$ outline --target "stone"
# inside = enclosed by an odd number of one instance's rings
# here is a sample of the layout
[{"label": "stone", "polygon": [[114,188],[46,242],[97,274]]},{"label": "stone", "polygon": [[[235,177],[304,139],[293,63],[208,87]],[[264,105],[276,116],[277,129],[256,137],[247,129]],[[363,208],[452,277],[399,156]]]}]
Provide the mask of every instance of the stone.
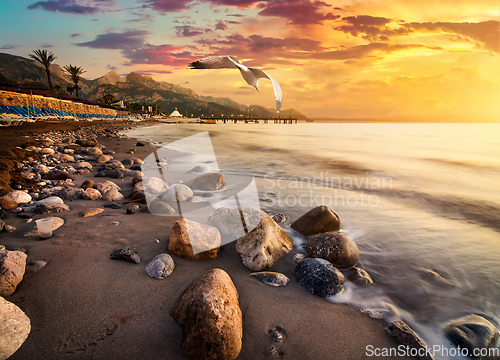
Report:
[{"label": "stone", "polygon": [[120,162],[125,166],[129,166],[134,164],[133,160],[129,159],[125,159]]},{"label": "stone", "polygon": [[35,214],[41,214],[58,213],[70,210],[69,206],[65,204],[37,204],[34,209]]},{"label": "stone", "polygon": [[181,219],[176,221],[170,234],[168,248],[170,252],[180,257],[191,259],[212,259],[216,258],[221,242],[221,236],[217,228],[185,219]]},{"label": "stone", "polygon": [[7,194],[2,197],[2,199],[7,199],[15,201],[17,204],[24,203],[29,203],[32,199],[30,195],[29,195],[25,192],[18,190],[13,190]]},{"label": "stone", "polygon": [[54,141],[48,138],[44,138],[46,139],[41,139],[37,140],[40,145],[45,147],[54,145]]},{"label": "stone", "polygon": [[211,171],[211,167],[208,165],[200,165],[196,166],[189,171],[191,174],[191,172],[198,173],[207,173]]},{"label": "stone", "polygon": [[[479,315],[472,314],[452,322],[445,327],[444,331],[447,338],[458,347],[467,349],[469,354],[473,354],[475,349],[486,349],[495,347],[499,337],[499,331],[490,321]],[[479,357],[475,357],[469,356],[473,359],[479,359]]]},{"label": "stone", "polygon": [[12,210],[17,208],[18,207],[18,203],[15,201],[11,199],[7,198],[1,198],[0,201],[0,207],[4,210]]},{"label": "stone", "polygon": [[110,190],[121,190],[121,189],[118,185],[111,181],[108,181],[104,182],[99,182],[96,187],[97,187],[97,191],[98,189],[102,194]]},{"label": "stone", "polygon": [[29,335],[31,328],[30,320],[21,309],[14,304],[6,300],[2,297],[0,297],[0,359],[7,359],[19,349]]},{"label": "stone", "polygon": [[123,178],[123,174],[121,171],[117,170],[100,170],[102,171],[98,171],[95,176],[98,177],[109,177],[115,179],[119,179]]},{"label": "stone", "polygon": [[80,145],[82,147],[98,147],[99,145],[99,143],[97,141],[93,140],[82,139],[78,139],[77,141],[76,139],[76,144]]},{"label": "stone", "polygon": [[214,269],[192,282],[178,299],[171,314],[176,323],[182,328],[183,338],[181,348],[182,355],[191,359],[204,359],[233,360],[237,358],[241,350],[242,342],[242,316],[238,300],[238,293],[230,277],[224,270]]},{"label": "stone", "polygon": [[170,186],[163,196],[162,195],[162,200],[165,201],[176,202],[177,200],[182,201],[187,201],[193,197],[193,191],[187,186],[183,184],[175,184],[171,186]]},{"label": "stone", "polygon": [[364,287],[365,286],[369,286],[373,284],[373,280],[372,279],[366,270],[363,269],[358,267],[353,267],[347,270],[347,276],[348,280],[355,284],[355,285]]},{"label": "stone", "polygon": [[120,209],[123,207],[120,204],[112,202],[113,203],[105,203],[104,206],[106,208],[116,209]]},{"label": "stone", "polygon": [[94,181],[90,180],[85,180],[80,187],[83,189],[93,188],[95,189],[97,188],[97,184]]},{"label": "stone", "polygon": [[79,151],[82,147],[82,146],[75,143],[71,143],[67,145],[66,144],[65,149],[69,149],[75,151]]},{"label": "stone", "polygon": [[318,258],[306,258],[295,266],[295,277],[298,283],[306,288],[311,293],[320,297],[329,297],[341,292],[343,290],[345,279],[342,273],[329,262],[327,260]]},{"label": "stone", "polygon": [[140,171],[142,171],[142,169],[140,165],[134,165],[130,167],[129,170]]},{"label": "stone", "polygon": [[103,154],[106,155],[115,155],[115,151],[109,150],[103,150]]},{"label": "stone", "polygon": [[103,164],[113,159],[113,157],[109,155],[106,155],[102,154],[104,155],[99,155],[96,160],[97,163],[99,164]]},{"label": "stone", "polygon": [[273,286],[284,286],[288,283],[289,279],[283,274],[275,272],[271,272],[263,271],[262,272],[258,272],[252,273],[250,275],[265,284],[267,284]]},{"label": "stone", "polygon": [[107,162],[99,167],[99,170],[125,170],[125,168],[122,163],[118,160],[111,160]]},{"label": "stone", "polygon": [[146,143],[142,141],[138,141],[136,144],[136,146],[146,146]]},{"label": "stone", "polygon": [[224,181],[223,175],[215,173],[209,173],[202,175],[194,180],[192,186],[192,190],[210,191],[214,191],[219,189],[223,185]]},{"label": "stone", "polygon": [[246,233],[240,216],[243,215],[247,231],[251,231],[259,225],[261,221],[261,212],[258,208],[248,207],[241,207],[241,215],[239,210],[235,208],[225,207],[221,207],[212,212],[206,223],[217,228],[218,228],[222,236],[227,236],[232,237],[235,239],[245,236]]},{"label": "stone", "polygon": [[91,217],[101,213],[106,209],[103,208],[92,208],[94,209],[83,210],[85,211],[80,211],[79,215],[82,217]]},{"label": "stone", "polygon": [[33,168],[34,172],[35,172],[43,175],[48,173],[50,171],[48,167],[42,164],[38,164]]},{"label": "stone", "polygon": [[278,224],[283,222],[287,220],[286,219],[285,215],[280,213],[281,214],[276,214],[272,216],[272,219]]},{"label": "stone", "polygon": [[[52,230],[54,231],[61,227],[64,223],[64,221],[62,218],[56,217],[51,217],[52,219]],[[36,223],[34,227],[30,232],[24,234],[25,238],[27,236],[38,236],[38,229],[36,225]]]},{"label": "stone", "polygon": [[44,180],[67,180],[69,179],[74,180],[73,176],[70,174],[66,172],[59,170],[52,170],[44,176]]},{"label": "stone", "polygon": [[83,161],[75,164],[74,167],[76,169],[83,169],[85,168],[89,170],[92,170],[92,166],[89,162]]},{"label": "stone", "polygon": [[68,154],[57,154],[53,156],[53,158],[59,161],[68,163],[69,162],[74,162],[74,157]]},{"label": "stone", "polygon": [[172,273],[175,267],[174,262],[170,255],[166,254],[167,253],[163,253],[158,255],[152,260],[147,264],[146,269],[147,274],[151,277],[157,279],[163,279]]},{"label": "stone", "polygon": [[407,346],[414,349],[417,349],[417,353],[423,353],[417,357],[421,360],[433,360],[432,356],[428,355],[426,357],[425,353],[426,346],[423,340],[419,336],[419,335],[412,330],[403,320],[399,320],[389,324],[386,330],[391,336],[395,337],[398,341]]},{"label": "stone", "polygon": [[26,265],[26,271],[31,273],[35,273],[36,272],[42,268],[46,266],[46,262],[41,260],[35,260],[37,261],[32,261]]},{"label": "stone", "polygon": [[328,232],[326,233],[322,233],[312,236],[308,241],[306,245],[307,256],[311,258],[322,258],[328,260],[336,267],[340,269],[344,269],[352,267],[356,265],[359,258],[359,250],[356,244],[347,236],[339,232]]},{"label": "stone", "polygon": [[47,204],[49,205],[62,204],[60,205],[64,204],[64,200],[57,196],[50,196],[42,200],[37,201],[36,204]]},{"label": "stone", "polygon": [[77,175],[89,175],[91,172],[92,171],[86,168],[80,168],[82,169],[78,169],[75,173]]},{"label": "stone", "polygon": [[4,230],[7,232],[12,233],[10,232],[14,232],[18,229],[14,226],[10,225],[5,224],[7,225],[4,225]]},{"label": "stone", "polygon": [[112,189],[103,194],[102,199],[106,201],[116,201],[123,200],[124,198],[124,197],[119,191]]},{"label": "stone", "polygon": [[83,194],[83,198],[87,200],[97,200],[101,198],[102,196],[102,195],[97,189],[91,188],[86,188]]},{"label": "stone", "polygon": [[[141,165],[143,164],[143,160],[139,158],[135,157],[133,157],[129,159],[132,160],[134,165]],[[141,170],[139,166],[139,169],[134,169],[130,168],[133,170]]]},{"label": "stone", "polygon": [[168,186],[166,182],[163,180],[157,177],[151,177],[146,179],[146,180],[142,182],[143,184],[144,190],[152,194],[158,194],[163,193],[168,190]]},{"label": "stone", "polygon": [[98,156],[103,155],[102,150],[96,147],[90,147],[86,149],[86,152],[88,156]]},{"label": "stone", "polygon": [[140,259],[136,250],[136,249],[130,247],[126,247],[113,252],[110,256],[110,258],[114,260],[122,260],[138,264],[140,263]]},{"label": "stone", "polygon": [[326,206],[322,205],[312,209],[291,224],[292,229],[300,233],[301,235],[308,236],[320,233],[335,231],[340,230],[340,219],[336,213]]},{"label": "stone", "polygon": [[157,215],[168,215],[175,214],[176,210],[166,203],[159,200],[155,200],[148,204],[148,209],[150,213]]},{"label": "stone", "polygon": [[0,296],[4,297],[10,295],[14,293],[18,284],[22,281],[25,272],[26,260],[27,256],[24,252],[18,251],[8,251],[0,253]]},{"label": "stone", "polygon": [[68,200],[79,199],[83,197],[84,190],[80,188],[68,187],[64,187],[61,191],[57,192],[57,195],[61,198],[65,200]]},{"label": "stone", "polygon": [[41,148],[39,152],[39,154],[44,155],[51,155],[55,153],[55,151],[53,149],[49,148]]},{"label": "stone", "polygon": [[237,239],[236,245],[236,249],[240,255],[245,266],[255,271],[259,271],[268,269],[279,259],[290,251],[293,247],[293,242],[289,236],[285,233],[283,229],[273,221],[269,215],[259,210],[261,219],[259,225],[254,229],[245,235]]},{"label": "stone", "polygon": [[125,174],[125,176],[130,177],[134,177],[142,180],[142,178],[144,175],[141,171],[137,170],[131,170]]},{"label": "stone", "polygon": [[133,214],[139,210],[140,210],[140,206],[136,204],[129,206],[126,211],[128,215],[129,214]]},{"label": "stone", "polygon": [[75,151],[72,149],[64,149],[63,151],[64,153],[69,155],[73,155]]},{"label": "stone", "polygon": [[143,182],[142,181],[137,183],[134,186],[134,191],[140,191],[144,192],[145,190]]}]

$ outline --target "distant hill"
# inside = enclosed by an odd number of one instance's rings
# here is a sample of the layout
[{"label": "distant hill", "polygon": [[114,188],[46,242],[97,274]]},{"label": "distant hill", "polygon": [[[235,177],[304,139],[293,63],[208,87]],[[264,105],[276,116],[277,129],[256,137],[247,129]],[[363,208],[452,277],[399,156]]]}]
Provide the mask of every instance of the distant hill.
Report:
[{"label": "distant hill", "polygon": [[[277,115],[273,109],[255,105],[246,106],[226,97],[200,96],[190,89],[172,83],[155,81],[152,77],[132,72],[123,79],[116,71],[112,70],[110,72],[96,79],[90,80],[82,78],[79,85],[81,87],[80,97],[90,100],[96,100],[102,98],[104,94],[112,94],[116,101],[122,100],[129,103],[146,103],[156,105],[161,108],[164,113],[169,114],[176,108],[184,115],[197,117],[201,115],[206,117],[223,115],[271,117]],[[4,53],[0,53],[0,81],[18,84],[20,87],[32,84],[48,88],[45,70],[41,64],[31,59]],[[68,86],[73,86],[71,79],[67,76],[59,65],[53,64],[51,68],[54,85],[60,85],[63,93]],[[284,109],[278,114],[282,117],[296,117],[300,119],[307,119],[306,116],[292,109]]]}]

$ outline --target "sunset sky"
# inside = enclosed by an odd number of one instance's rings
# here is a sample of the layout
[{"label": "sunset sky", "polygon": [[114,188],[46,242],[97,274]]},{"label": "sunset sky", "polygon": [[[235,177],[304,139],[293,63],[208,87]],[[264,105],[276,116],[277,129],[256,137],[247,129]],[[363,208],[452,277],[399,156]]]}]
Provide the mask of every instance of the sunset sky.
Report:
[{"label": "sunset sky", "polygon": [[297,0],[49,0],[1,1],[0,52],[27,57],[32,50],[42,48],[53,52],[59,65],[73,64],[84,68],[88,79],[98,78],[113,69],[123,76],[132,71],[151,76],[158,81],[166,81],[187,87],[202,95],[226,96],[246,105],[257,104],[274,108],[271,83],[265,80],[260,81],[260,92],[246,85],[237,70],[191,70],[186,68],[190,62],[211,55],[233,55],[246,65],[260,68],[280,82],[284,94],[283,109],[294,108],[310,117],[428,119],[500,119],[499,0],[331,0],[319,1]]}]

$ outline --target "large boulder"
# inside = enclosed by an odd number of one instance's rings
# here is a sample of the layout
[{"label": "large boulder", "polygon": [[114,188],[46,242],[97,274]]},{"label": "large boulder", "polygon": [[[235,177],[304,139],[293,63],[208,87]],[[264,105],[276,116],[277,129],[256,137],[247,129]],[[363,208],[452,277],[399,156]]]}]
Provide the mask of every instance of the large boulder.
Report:
[{"label": "large boulder", "polygon": [[291,224],[291,227],[302,235],[307,236],[313,235],[315,234],[340,230],[340,219],[336,213],[332,211],[329,207],[323,205],[312,209],[303,215],[301,217]]},{"label": "large boulder", "polygon": [[340,269],[344,269],[352,267],[356,265],[359,258],[359,250],[356,244],[350,238],[343,234],[338,232],[329,232],[325,233],[321,233],[314,236],[309,239],[306,246],[307,256],[313,258],[322,258],[328,260],[336,267]]},{"label": "large boulder", "polygon": [[499,330],[489,321],[481,316],[472,314],[462,318],[447,325],[444,330],[446,337],[458,347],[467,349],[469,356],[473,359],[480,359],[480,357],[473,357],[474,349],[480,349],[475,351],[477,352],[486,349],[495,347],[497,341],[499,337]]},{"label": "large boulder", "polygon": [[179,219],[174,225],[170,235],[168,248],[170,252],[180,257],[191,259],[211,259],[216,258],[221,242],[221,236],[217,228],[185,219]]},{"label": "large boulder", "polygon": [[0,359],[6,359],[16,352],[24,342],[30,333],[31,327],[30,320],[21,309],[14,304],[6,300],[2,297],[0,297]]},{"label": "large boulder", "polygon": [[223,175],[216,173],[209,173],[202,175],[194,180],[192,186],[192,190],[210,191],[214,191],[220,188],[223,184],[224,180]]},{"label": "large boulder", "polygon": [[178,325],[182,328],[183,336],[181,352],[185,357],[192,359],[205,359],[232,360],[237,358],[241,350],[242,340],[242,316],[238,300],[238,293],[230,277],[223,269],[213,269],[190,284],[177,301],[171,315]]},{"label": "large boulder", "polygon": [[280,226],[276,224],[269,215],[260,210],[260,223],[251,231],[245,235],[237,239],[236,245],[236,249],[242,258],[244,265],[249,268],[255,271],[259,271],[268,269],[279,259],[290,251],[293,247],[293,242]]},{"label": "large boulder", "polygon": [[330,297],[342,291],[344,287],[345,279],[342,273],[329,262],[327,260],[318,258],[305,258],[296,265],[295,272],[295,276],[298,283],[306,288],[310,292],[315,295],[322,297]]},{"label": "large boulder", "polygon": [[27,255],[20,251],[6,251],[4,250],[0,252],[0,296],[8,296],[14,293],[18,284],[22,281],[25,272],[26,262]]},{"label": "large boulder", "polygon": [[167,201],[174,202],[178,200],[181,201],[186,201],[192,198],[193,196],[193,191],[187,186],[183,184],[175,184],[171,186],[170,186],[163,196],[162,197],[162,201]]}]

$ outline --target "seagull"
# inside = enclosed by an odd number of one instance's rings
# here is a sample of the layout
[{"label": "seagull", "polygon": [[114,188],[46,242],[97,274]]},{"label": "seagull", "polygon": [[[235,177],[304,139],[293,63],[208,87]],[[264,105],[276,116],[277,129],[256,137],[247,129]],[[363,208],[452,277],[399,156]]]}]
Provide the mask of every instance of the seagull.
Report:
[{"label": "seagull", "polygon": [[250,68],[240,63],[238,59],[233,56],[223,55],[225,56],[215,56],[207,57],[197,61],[190,63],[190,69],[210,69],[233,68],[238,68],[240,71],[242,76],[249,85],[255,87],[258,92],[258,82],[260,78],[267,78],[272,82],[276,101],[276,112],[279,113],[283,100],[281,88],[278,82],[262,70],[255,68]]}]

